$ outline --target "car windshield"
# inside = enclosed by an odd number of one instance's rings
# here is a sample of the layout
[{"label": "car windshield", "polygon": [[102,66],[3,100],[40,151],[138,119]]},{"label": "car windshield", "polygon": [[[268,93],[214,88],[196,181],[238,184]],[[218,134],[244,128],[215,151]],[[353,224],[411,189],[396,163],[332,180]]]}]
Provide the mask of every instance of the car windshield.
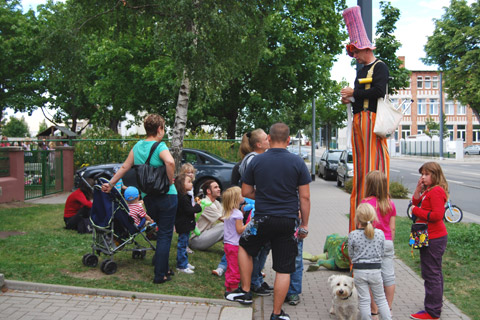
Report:
[{"label": "car windshield", "polygon": [[328,156],[328,160],[331,161],[337,161],[337,163],[340,157],[342,152],[334,151],[335,152],[330,152]]},{"label": "car windshield", "polygon": [[200,150],[204,153],[207,154],[213,158],[214,158],[222,162],[228,163],[231,162],[219,156],[204,150]]},{"label": "car windshield", "polygon": [[351,152],[349,152],[347,158],[347,163],[353,163],[353,156]]}]

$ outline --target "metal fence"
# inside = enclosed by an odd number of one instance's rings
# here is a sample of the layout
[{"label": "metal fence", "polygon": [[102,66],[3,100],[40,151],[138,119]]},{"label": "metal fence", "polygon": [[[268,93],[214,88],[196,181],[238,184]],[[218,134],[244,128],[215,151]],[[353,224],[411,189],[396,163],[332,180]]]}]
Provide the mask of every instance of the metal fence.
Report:
[{"label": "metal fence", "polygon": [[31,151],[25,151],[24,160],[25,158],[25,182],[25,200],[41,197],[46,195],[61,192],[63,189],[63,150],[33,150]]},{"label": "metal fence", "polygon": [[[402,154],[408,155],[421,156],[427,156],[436,157],[440,156],[440,141],[409,141],[401,140],[401,146]],[[447,143],[448,142],[444,141],[443,150],[443,157],[449,158],[456,156],[452,153],[447,151]]]}]

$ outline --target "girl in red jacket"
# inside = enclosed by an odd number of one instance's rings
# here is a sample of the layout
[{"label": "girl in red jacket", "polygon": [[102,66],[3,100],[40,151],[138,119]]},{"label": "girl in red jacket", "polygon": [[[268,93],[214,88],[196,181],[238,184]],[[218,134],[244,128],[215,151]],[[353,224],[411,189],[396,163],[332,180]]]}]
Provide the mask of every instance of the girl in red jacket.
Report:
[{"label": "girl in red jacket", "polygon": [[426,162],[419,170],[421,177],[418,182],[412,199],[413,207],[413,213],[417,218],[417,222],[423,222],[428,224],[429,246],[420,248],[421,273],[424,280],[425,294],[424,304],[425,310],[419,312],[411,315],[411,319],[439,319],[441,314],[443,291],[442,257],[445,251],[447,243],[447,231],[443,220],[448,191],[448,184],[441,168],[439,164],[435,162]]}]

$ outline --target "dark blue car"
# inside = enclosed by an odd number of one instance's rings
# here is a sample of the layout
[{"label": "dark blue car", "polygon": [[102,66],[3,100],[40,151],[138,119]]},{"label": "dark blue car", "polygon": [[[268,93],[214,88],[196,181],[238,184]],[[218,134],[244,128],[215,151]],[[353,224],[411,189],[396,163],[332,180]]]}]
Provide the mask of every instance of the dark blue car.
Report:
[{"label": "dark blue car", "polygon": [[[233,168],[235,163],[231,162],[209,152],[201,150],[185,148],[182,152],[182,164],[187,163],[191,163],[197,171],[194,183],[194,191],[197,196],[204,182],[210,179],[215,180],[223,191],[231,186],[230,181]],[[88,166],[80,169],[76,171],[74,187],[78,188],[81,177],[86,178],[91,178],[96,179],[100,177],[105,177],[109,179],[113,176],[115,167],[120,167],[123,163],[112,163],[108,164],[104,164]],[[124,185],[129,186],[137,186],[135,170],[133,168],[124,175],[123,180]]]}]

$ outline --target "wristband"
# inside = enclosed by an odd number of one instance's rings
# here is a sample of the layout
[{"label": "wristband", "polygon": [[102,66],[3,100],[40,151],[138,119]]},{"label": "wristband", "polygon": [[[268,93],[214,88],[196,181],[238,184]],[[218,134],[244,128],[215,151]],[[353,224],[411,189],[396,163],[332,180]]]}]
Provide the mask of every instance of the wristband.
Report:
[{"label": "wristband", "polygon": [[109,186],[113,188],[114,186],[109,180],[108,182]]}]

